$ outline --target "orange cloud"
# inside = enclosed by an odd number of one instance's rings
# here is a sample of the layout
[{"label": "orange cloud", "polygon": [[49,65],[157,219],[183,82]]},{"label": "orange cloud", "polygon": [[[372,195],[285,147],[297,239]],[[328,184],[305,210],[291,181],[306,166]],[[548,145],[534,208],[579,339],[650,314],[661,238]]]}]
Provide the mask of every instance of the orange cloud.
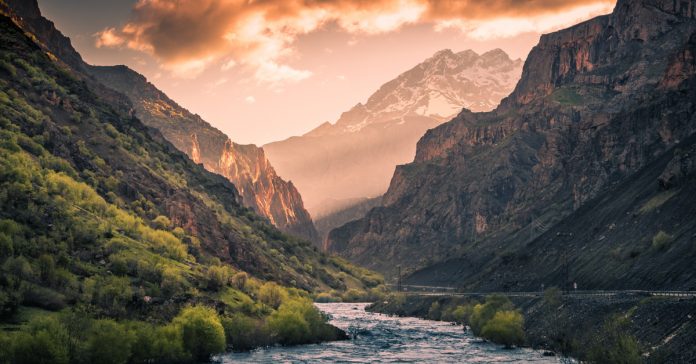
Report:
[{"label": "orange cloud", "polygon": [[428,22],[438,28],[457,27],[473,37],[506,37],[529,31],[545,31],[567,24],[569,13],[581,20],[597,13],[608,12],[613,4],[613,0],[493,0],[487,1],[465,0],[458,1],[414,0],[140,0],[133,8],[133,16],[127,24],[119,29],[108,28],[96,35],[97,47],[126,47],[150,53],[161,61],[163,68],[178,74],[194,77],[212,63],[223,62],[222,69],[227,69],[234,65],[250,67],[258,81],[270,83],[299,81],[312,75],[311,71],[295,69],[284,63],[294,54],[293,45],[297,37],[318,30],[328,23],[333,23],[348,33],[361,34],[373,34],[394,31],[406,24]]}]

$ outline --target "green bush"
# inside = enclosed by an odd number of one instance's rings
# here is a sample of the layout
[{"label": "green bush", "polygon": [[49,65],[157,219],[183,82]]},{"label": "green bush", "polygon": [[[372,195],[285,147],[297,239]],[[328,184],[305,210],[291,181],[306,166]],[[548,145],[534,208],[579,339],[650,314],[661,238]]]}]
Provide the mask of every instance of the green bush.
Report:
[{"label": "green bush", "polygon": [[652,247],[657,250],[666,250],[673,241],[673,236],[661,230],[653,236],[652,241]]},{"label": "green bush", "polygon": [[31,320],[27,329],[16,334],[14,338],[14,344],[12,348],[14,359],[14,363],[18,364],[49,363],[69,363],[69,357],[67,339],[67,333],[64,327],[54,318],[42,318]]},{"label": "green bush", "polygon": [[130,356],[132,346],[136,338],[133,332],[127,330],[121,325],[112,320],[106,319],[93,321],[85,344],[85,357],[92,363],[117,364],[126,364]]},{"label": "green bush", "polygon": [[442,312],[441,310],[440,303],[436,301],[431,304],[427,316],[428,319],[435,320],[440,320],[442,316]]},{"label": "green bush", "polygon": [[485,303],[475,305],[470,316],[469,324],[474,334],[480,336],[483,328],[487,322],[493,318],[498,311],[504,311],[513,310],[514,307],[510,300],[504,295],[491,295],[486,298]]},{"label": "green bush", "polygon": [[288,295],[285,289],[277,284],[273,282],[267,282],[259,288],[258,297],[261,302],[277,310],[283,302],[288,299]]},{"label": "green bush", "polygon": [[464,323],[469,322],[471,314],[472,314],[474,305],[469,304],[464,305],[460,305],[455,308],[452,312],[452,321],[459,323]]},{"label": "green bush", "polygon": [[324,318],[309,299],[305,298],[292,298],[283,303],[277,311],[273,312],[266,322],[272,334],[280,344],[287,345],[293,345],[319,342],[323,340],[332,340],[336,338],[336,333],[332,326],[325,323]]},{"label": "green bush", "polygon": [[191,306],[183,309],[172,322],[181,330],[183,341],[183,346],[186,351],[190,353],[192,358],[199,361],[208,361],[212,355],[225,351],[225,342],[226,342],[224,329],[217,314],[213,309],[202,306]]},{"label": "green bush", "polygon": [[599,335],[595,335],[590,346],[587,357],[588,361],[594,363],[621,364],[637,364],[642,362],[640,346],[636,339],[628,333],[628,319],[624,317],[615,317],[606,321]]},{"label": "green bush", "polygon": [[244,315],[240,313],[237,313],[232,316],[221,320],[223,325],[228,345],[235,351],[244,351],[253,349],[259,347],[269,345],[271,342],[270,334],[261,320],[255,319]]},{"label": "green bush", "polygon": [[493,342],[504,345],[508,348],[514,345],[521,345],[524,341],[524,332],[523,327],[524,321],[522,315],[516,311],[499,311],[482,327],[481,336]]}]

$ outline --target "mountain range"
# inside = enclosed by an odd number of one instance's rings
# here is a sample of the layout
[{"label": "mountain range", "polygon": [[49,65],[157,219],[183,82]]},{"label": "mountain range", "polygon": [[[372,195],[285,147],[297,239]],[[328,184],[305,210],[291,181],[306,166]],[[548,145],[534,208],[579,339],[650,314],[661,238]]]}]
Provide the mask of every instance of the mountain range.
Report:
[{"label": "mountain range", "polygon": [[522,75],[513,92],[493,111],[478,113],[465,109],[452,120],[426,132],[418,142],[414,161],[397,167],[380,205],[362,217],[330,232],[325,248],[394,278],[397,265],[402,265],[406,282],[458,286],[475,290],[536,290],[541,284],[566,286],[564,271],[586,289],[615,288],[694,288],[694,271],[690,268],[696,254],[696,221],[693,150],[696,127],[696,5],[695,1],[619,0],[613,12],[541,37],[524,64]]},{"label": "mountain range", "polygon": [[326,123],[303,135],[264,145],[264,150],[280,176],[293,181],[302,195],[308,209],[319,225],[333,227],[348,220],[330,220],[336,223],[319,222],[323,217],[347,208],[352,208],[359,201],[380,196],[386,191],[395,166],[413,160],[416,143],[425,131],[438,125],[454,116],[465,106],[478,112],[493,109],[513,88],[521,73],[522,60],[512,60],[499,48],[480,55],[470,50],[455,53],[450,50],[443,50],[383,85],[364,104],[360,103],[341,115],[334,124]]}]

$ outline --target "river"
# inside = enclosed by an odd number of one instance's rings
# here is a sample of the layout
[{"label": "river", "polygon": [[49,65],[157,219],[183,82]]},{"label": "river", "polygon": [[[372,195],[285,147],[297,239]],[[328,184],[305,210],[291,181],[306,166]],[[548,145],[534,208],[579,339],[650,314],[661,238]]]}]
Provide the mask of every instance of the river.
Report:
[{"label": "river", "polygon": [[322,311],[330,315],[332,324],[344,330],[354,337],[352,340],[291,347],[276,347],[259,349],[244,353],[228,353],[216,359],[223,363],[318,363],[327,362],[360,363],[372,362],[389,363],[560,363],[559,358],[542,356],[541,352],[528,349],[519,349],[505,350],[500,346],[483,341],[464,331],[462,326],[443,322],[410,318],[394,317],[365,311],[366,303],[325,303],[316,305]]}]

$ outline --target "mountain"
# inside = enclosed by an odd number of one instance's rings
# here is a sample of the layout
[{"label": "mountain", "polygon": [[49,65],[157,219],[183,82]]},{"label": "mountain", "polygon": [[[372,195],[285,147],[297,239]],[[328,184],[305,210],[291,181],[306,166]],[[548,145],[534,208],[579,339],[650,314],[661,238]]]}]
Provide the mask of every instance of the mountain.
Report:
[{"label": "mountain", "polygon": [[165,138],[190,157],[194,159],[194,145],[198,145],[197,163],[203,163],[208,170],[224,175],[237,186],[245,204],[261,215],[267,218],[282,231],[317,242],[318,236],[308,212],[304,208],[302,198],[294,186],[280,178],[265,157],[263,150],[252,145],[240,145],[233,142],[223,133],[176,103],[150,83],[141,75],[125,66],[93,66],[86,64],[72,46],[69,39],[55,29],[54,24],[42,16],[35,1],[7,1],[13,12],[22,19],[23,25],[28,29],[62,62],[74,69],[97,78],[101,83],[127,96],[134,106],[139,118],[147,125],[159,129]]},{"label": "mountain", "polygon": [[[213,353],[277,344],[313,343],[346,336],[327,324],[308,297],[333,290],[337,296],[351,289],[351,297],[361,296],[359,291],[381,284],[380,276],[321,253],[306,241],[282,233],[242,203],[242,196],[227,178],[206,170],[169,142],[160,131],[142,123],[128,97],[98,82],[64,36],[41,16],[36,1],[0,0],[0,323],[9,330],[0,330],[1,359],[12,362],[104,362],[104,351],[115,346],[119,362],[206,362]],[[285,335],[288,329],[300,334]],[[285,319],[291,310],[291,323]]]},{"label": "mountain", "polygon": [[264,149],[280,176],[293,181],[302,194],[308,209],[316,220],[349,205],[350,200],[378,197],[386,191],[395,166],[413,160],[416,143],[423,133],[456,115],[464,106],[477,111],[491,110],[512,90],[521,72],[522,61],[510,59],[502,50],[497,49],[480,55],[470,50],[457,53],[447,50],[440,51],[428,59],[384,85],[370,97],[365,104],[360,103],[342,115],[335,124],[325,123],[304,135],[264,145]]},{"label": "mountain", "polygon": [[[584,288],[693,288],[695,278],[689,268],[696,254],[694,239],[696,228],[695,195],[688,182],[694,179],[690,152],[696,127],[696,26],[694,1],[620,0],[612,13],[542,37],[525,62],[521,79],[510,96],[491,112],[475,113],[465,110],[452,120],[428,132],[419,140],[414,162],[397,167],[381,205],[362,218],[331,231],[326,244],[328,250],[392,276],[399,263],[414,282],[445,282],[473,289],[537,289],[541,283],[561,285],[565,266]],[[672,179],[683,181],[672,187]]]},{"label": "mountain", "polygon": [[134,105],[136,114],[145,124],[161,131],[164,137],[196,162],[201,164],[210,171],[223,175],[235,184],[241,195],[244,203],[283,231],[316,242],[320,239],[310,217],[304,207],[302,198],[292,182],[287,182],[278,176],[266,157],[263,149],[253,145],[241,145],[233,142],[223,133],[176,103],[150,83],[141,75],[125,66],[89,66],[87,71],[100,82],[126,95]]}]

